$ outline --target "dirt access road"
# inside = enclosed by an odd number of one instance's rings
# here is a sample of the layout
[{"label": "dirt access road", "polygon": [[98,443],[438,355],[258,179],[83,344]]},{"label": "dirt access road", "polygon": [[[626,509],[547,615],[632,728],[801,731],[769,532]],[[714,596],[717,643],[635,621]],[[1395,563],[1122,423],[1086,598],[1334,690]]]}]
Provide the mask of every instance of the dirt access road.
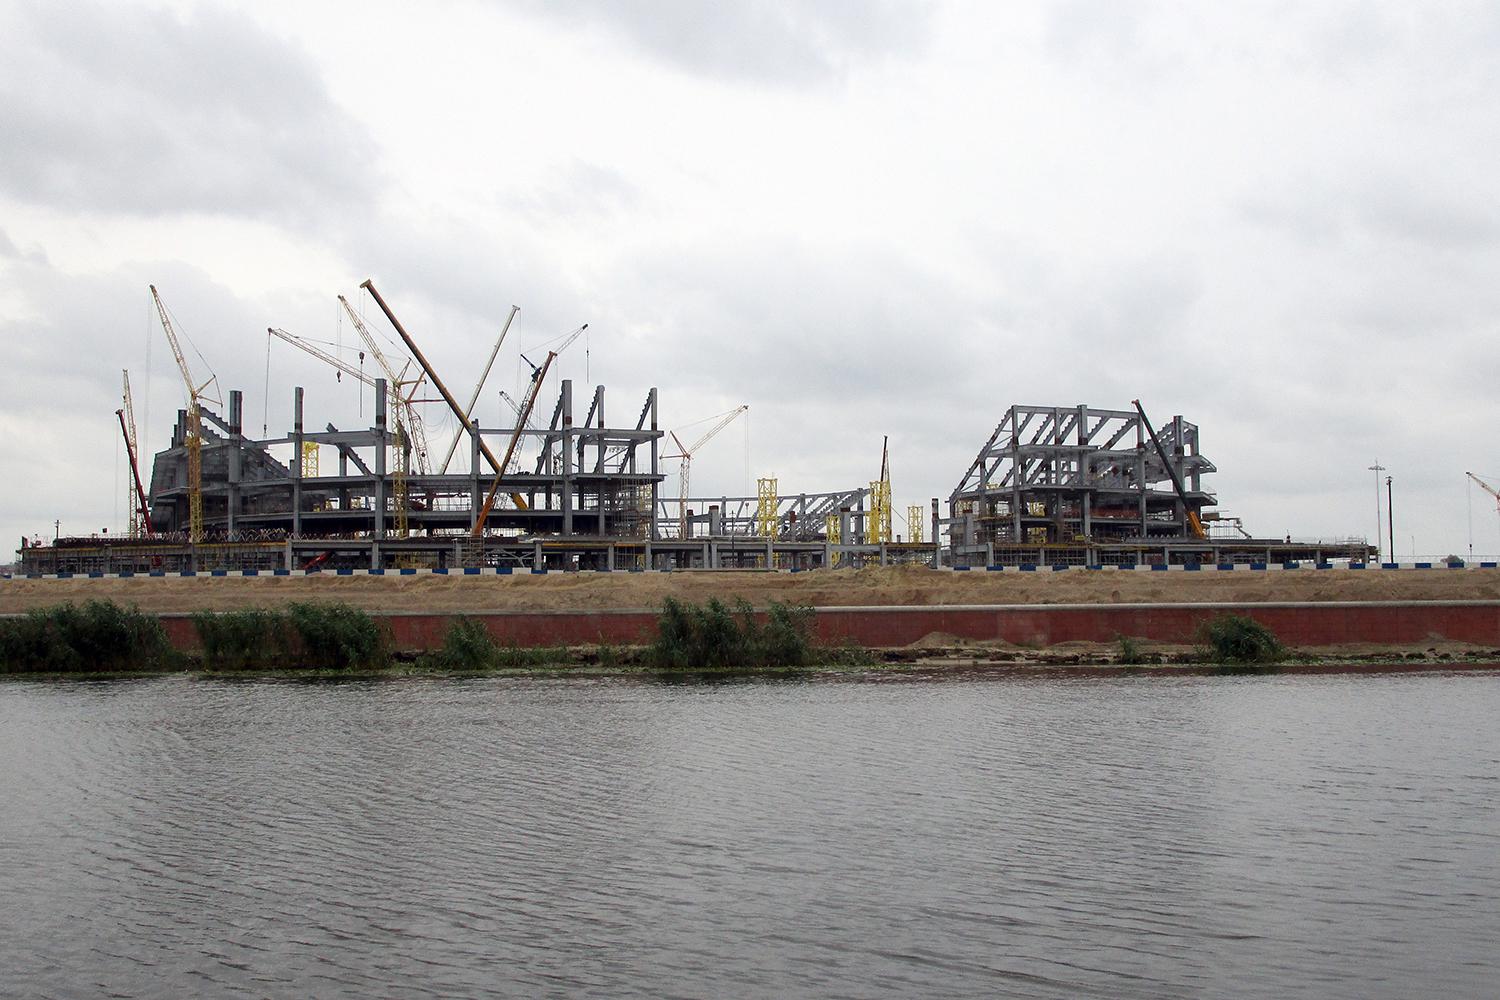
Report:
[{"label": "dirt access road", "polygon": [[232,577],[35,580],[0,580],[0,613],[14,613],[68,601],[107,599],[156,613],[280,606],[293,601],[338,601],[373,611],[555,611],[658,608],[667,596],[688,601],[741,598],[759,607],[774,602],[813,606],[917,606],[1019,604],[1198,603],[1500,600],[1500,570],[1336,570],[1156,572],[1145,571],[987,572],[935,571],[917,566],[794,573],[738,571],[684,571],[668,573],[564,573],[469,576],[390,576]]}]

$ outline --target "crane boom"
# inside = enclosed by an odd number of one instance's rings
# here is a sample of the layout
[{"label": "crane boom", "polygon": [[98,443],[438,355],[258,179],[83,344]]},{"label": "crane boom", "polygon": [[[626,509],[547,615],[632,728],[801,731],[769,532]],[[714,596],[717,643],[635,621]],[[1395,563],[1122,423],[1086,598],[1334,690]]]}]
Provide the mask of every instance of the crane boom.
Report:
[{"label": "crane boom", "polygon": [[417,390],[425,378],[425,374],[410,380],[403,378],[410,365],[409,360],[399,374],[395,369],[365,325],[343,295],[339,295],[338,299],[370,353],[387,376],[395,407],[395,416],[398,424],[404,422],[406,431],[416,452],[418,471],[425,476],[429,471],[425,427],[412,402]]},{"label": "crane boom", "polygon": [[[685,453],[690,456],[698,451],[710,440],[729,425],[742,413],[749,409],[748,404],[744,404],[730,411],[726,414],[688,448],[684,449]],[[675,433],[673,440],[677,440]]]},{"label": "crane boom", "polygon": [[1493,497],[1497,500],[1497,505],[1500,505],[1500,491],[1478,476],[1470,472],[1465,472],[1466,476],[1472,480]]},{"label": "crane boom", "polygon": [[520,308],[513,304],[501,332],[494,345],[490,355],[476,384],[471,397],[463,413],[464,421],[456,432],[439,470],[440,474],[446,473],[467,425],[472,418],[472,413],[486,381],[501,348],[515,316]]},{"label": "crane boom", "polygon": [[1189,530],[1196,539],[1207,540],[1208,536],[1197,513],[1189,505],[1185,488],[1138,399],[1132,401],[1171,480],[1176,494],[1184,509]]},{"label": "crane boom", "polygon": [[[436,374],[416,343],[397,318],[373,284],[373,279],[366,279],[360,286],[367,290],[400,336],[416,360],[455,415],[464,429],[472,429],[473,424],[463,412],[443,382]],[[477,442],[478,449],[498,476],[503,475],[504,466],[480,437]],[[512,492],[511,497],[518,509],[529,509],[527,502],[518,494]]]},{"label": "crane boom", "polygon": [[148,502],[139,471],[137,426],[133,410],[133,400],[127,370],[122,370],[122,408],[116,412],[120,422],[131,473],[129,537],[136,538],[154,533],[154,527],[150,514]]},{"label": "crane boom", "polygon": [[[534,371],[531,383],[523,399],[516,426],[510,436],[501,468],[509,465],[535,404],[537,396],[552,362],[558,355],[553,351],[548,353],[542,365]],[[471,536],[477,538],[483,535],[486,523],[500,489],[503,474],[498,472],[471,529]]]},{"label": "crane boom", "polygon": [[[268,334],[275,336],[320,360],[372,388],[377,384],[375,378],[334,356],[327,353],[298,337],[278,328],[267,328]],[[388,393],[393,393],[394,389],[388,385]]]}]

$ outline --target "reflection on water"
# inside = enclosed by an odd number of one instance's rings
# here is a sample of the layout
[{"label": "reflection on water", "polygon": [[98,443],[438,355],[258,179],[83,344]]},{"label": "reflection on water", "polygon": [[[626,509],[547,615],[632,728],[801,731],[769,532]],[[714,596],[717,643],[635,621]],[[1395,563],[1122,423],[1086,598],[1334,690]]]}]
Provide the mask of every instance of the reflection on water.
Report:
[{"label": "reflection on water", "polygon": [[1500,916],[1500,677],[1493,676],[1115,679],[885,684],[804,683],[697,686],[496,680],[316,685],[187,681],[0,685],[0,962],[6,995],[439,996],[480,995],[716,996],[1381,997],[1494,995]]}]

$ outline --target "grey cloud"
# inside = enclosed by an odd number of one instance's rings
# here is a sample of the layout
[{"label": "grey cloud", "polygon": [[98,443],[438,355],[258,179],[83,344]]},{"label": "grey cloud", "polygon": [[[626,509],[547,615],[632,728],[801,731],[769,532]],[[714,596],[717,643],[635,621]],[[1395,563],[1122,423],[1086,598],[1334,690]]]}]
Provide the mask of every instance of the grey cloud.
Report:
[{"label": "grey cloud", "polygon": [[175,212],[223,213],[300,222],[323,215],[327,207],[371,198],[376,188],[373,142],[362,128],[332,102],[309,55],[269,35],[243,15],[210,7],[196,8],[182,19],[164,10],[81,3],[31,6],[15,17],[6,61],[0,71],[0,133],[7,135],[7,153],[0,161],[0,188],[23,200],[62,208],[152,214]]},{"label": "grey cloud", "polygon": [[932,8],[909,0],[806,0],[799,2],[759,0],[730,4],[701,3],[696,0],[575,0],[563,3],[517,0],[522,8],[573,25],[590,24],[617,34],[647,54],[686,71],[709,76],[793,85],[827,81],[841,77],[854,61],[911,52],[923,46],[931,30]]},{"label": "grey cloud", "polygon": [[14,258],[20,256],[19,251],[3,229],[0,229],[0,258]]},{"label": "grey cloud", "polygon": [[1461,176],[1432,176],[1417,179],[1407,174],[1363,177],[1351,170],[1341,179],[1300,176],[1286,183],[1281,190],[1261,193],[1242,202],[1242,214],[1248,221],[1287,232],[1308,244],[1328,244],[1362,234],[1430,250],[1468,251],[1500,245],[1500,216],[1484,192],[1469,190]]}]

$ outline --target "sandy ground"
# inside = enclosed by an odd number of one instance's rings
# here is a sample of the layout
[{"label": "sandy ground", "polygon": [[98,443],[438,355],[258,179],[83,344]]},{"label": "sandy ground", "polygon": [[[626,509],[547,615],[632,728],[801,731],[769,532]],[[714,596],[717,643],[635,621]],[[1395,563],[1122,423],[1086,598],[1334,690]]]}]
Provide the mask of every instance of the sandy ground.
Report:
[{"label": "sandy ground", "polygon": [[340,601],[370,610],[427,611],[655,609],[668,596],[699,602],[715,596],[724,599],[742,598],[760,607],[773,601],[814,606],[1199,602],[1500,600],[1500,571],[1474,570],[1323,571],[1229,572],[1069,571],[1064,573],[984,572],[938,572],[918,566],[788,574],[736,571],[488,576],[357,576],[85,579],[0,581],[0,613],[12,613],[67,601],[108,599],[156,612],[274,606],[293,601]]}]

